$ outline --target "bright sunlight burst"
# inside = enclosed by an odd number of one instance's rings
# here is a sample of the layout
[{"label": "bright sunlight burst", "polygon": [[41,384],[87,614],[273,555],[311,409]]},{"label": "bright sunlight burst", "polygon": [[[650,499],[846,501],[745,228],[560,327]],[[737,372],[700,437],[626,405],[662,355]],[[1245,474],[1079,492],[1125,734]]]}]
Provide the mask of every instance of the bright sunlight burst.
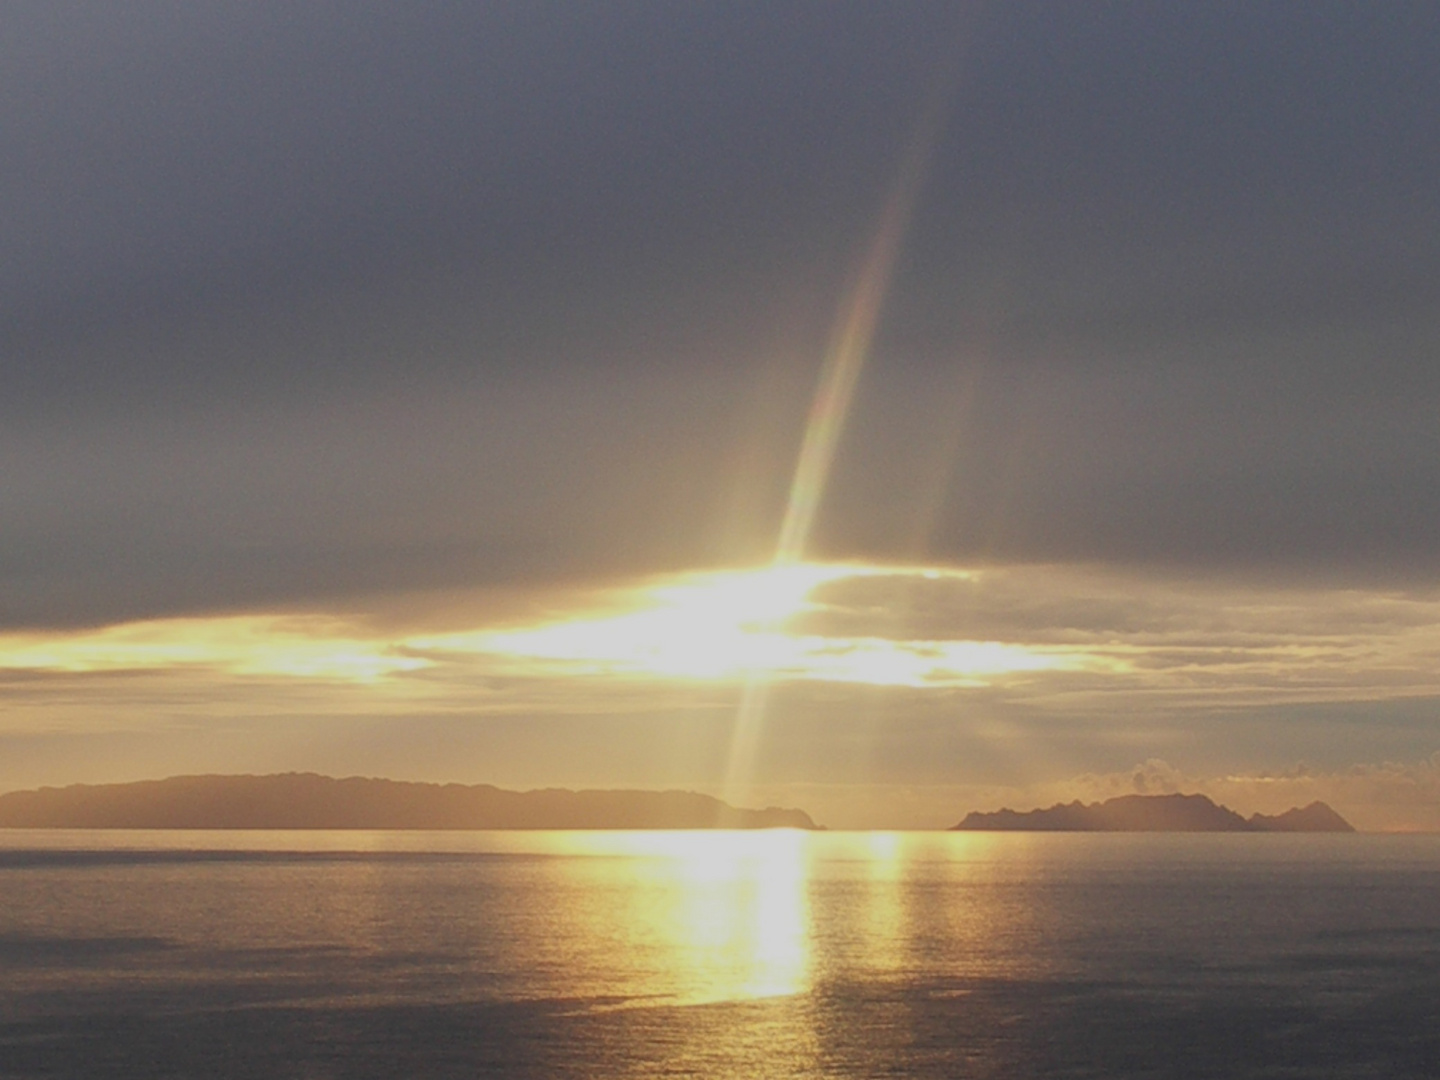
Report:
[{"label": "bright sunlight burst", "polygon": [[1006,674],[1094,666],[1094,658],[1070,650],[1040,649],[995,641],[897,640],[875,636],[851,637],[796,633],[789,626],[799,615],[824,609],[812,597],[817,587],[836,580],[884,575],[973,579],[968,571],[825,564],[786,564],[751,570],[692,573],[659,581],[614,598],[619,612],[577,617],[502,631],[456,634],[408,641],[416,652],[479,652],[551,672],[558,669],[575,674],[717,680],[757,676],[901,686],[975,685],[987,678]]},{"label": "bright sunlight burst", "polygon": [[454,663],[511,676],[579,676],[657,680],[803,680],[913,687],[979,685],[997,677],[1033,672],[1115,668],[1118,661],[1069,647],[1039,647],[999,641],[902,639],[872,634],[819,633],[800,626],[803,616],[831,611],[816,595],[826,584],[866,577],[977,580],[975,572],[949,569],[799,563],[758,568],[676,574],[576,598],[559,616],[533,624],[440,634],[390,637],[373,633],[361,623],[319,615],[246,615],[145,621],[64,633],[0,635],[0,668],[84,672],[202,668],[243,677],[276,676],[373,685]]}]

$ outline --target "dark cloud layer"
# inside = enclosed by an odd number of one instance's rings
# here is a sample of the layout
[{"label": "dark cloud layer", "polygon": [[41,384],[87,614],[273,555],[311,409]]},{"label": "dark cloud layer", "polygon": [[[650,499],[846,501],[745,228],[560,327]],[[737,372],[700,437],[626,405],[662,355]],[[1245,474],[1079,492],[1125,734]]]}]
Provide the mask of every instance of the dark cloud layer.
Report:
[{"label": "dark cloud layer", "polygon": [[1440,328],[1435,295],[1440,266],[1440,22],[1430,5],[834,4],[381,5],[154,3],[12,3],[0,26],[0,621],[48,625],[379,592],[674,568],[757,558],[775,533],[809,392],[835,311],[926,94],[951,69],[950,103],[815,537],[816,552],[851,557],[1144,563],[1290,574],[1429,576],[1440,551]]}]

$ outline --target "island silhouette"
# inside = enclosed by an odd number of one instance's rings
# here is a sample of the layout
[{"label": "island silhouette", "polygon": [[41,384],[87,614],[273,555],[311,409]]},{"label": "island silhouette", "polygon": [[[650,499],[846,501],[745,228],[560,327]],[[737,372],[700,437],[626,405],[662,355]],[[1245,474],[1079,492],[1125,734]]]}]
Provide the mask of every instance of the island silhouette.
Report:
[{"label": "island silhouette", "polygon": [[1118,796],[1100,803],[1084,804],[1078,801],[1020,813],[1007,808],[992,812],[970,812],[953,830],[992,831],[1214,832],[1354,832],[1354,827],[1324,802],[1316,801],[1303,808],[1293,808],[1277,815],[1254,814],[1247,818],[1201,794],[1135,795]]},{"label": "island silhouette", "polygon": [[550,789],[512,792],[489,785],[437,784],[357,777],[338,779],[310,772],[272,775],[200,775],[127,783],[43,788],[0,795],[0,827],[176,829],[416,829],[441,830],[540,829],[595,829],[818,828],[804,810],[771,807],[760,810],[735,808],[711,796],[688,791],[584,790]]}]

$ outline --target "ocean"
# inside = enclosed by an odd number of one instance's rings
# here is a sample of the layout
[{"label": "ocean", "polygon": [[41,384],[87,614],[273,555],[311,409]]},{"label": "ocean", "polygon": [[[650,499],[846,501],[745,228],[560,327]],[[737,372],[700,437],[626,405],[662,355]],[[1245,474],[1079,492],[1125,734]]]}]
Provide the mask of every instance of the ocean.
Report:
[{"label": "ocean", "polygon": [[0,830],[0,1076],[112,1078],[789,1077],[1440,1077],[1440,836],[699,832],[608,833],[149,832]]}]

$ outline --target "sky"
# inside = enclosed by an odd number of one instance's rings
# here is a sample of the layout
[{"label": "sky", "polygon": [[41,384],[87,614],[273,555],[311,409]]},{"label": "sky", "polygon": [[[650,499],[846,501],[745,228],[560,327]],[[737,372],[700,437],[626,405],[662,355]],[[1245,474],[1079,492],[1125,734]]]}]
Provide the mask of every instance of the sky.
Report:
[{"label": "sky", "polygon": [[324,3],[16,0],[0,22],[0,789],[205,772],[311,771],[531,787],[677,787],[803,807],[830,826],[935,827],[979,809],[1137,791],[1206,790],[1246,813],[1324,798],[1364,828],[1440,828],[1440,16],[1431,4],[905,3]]}]

